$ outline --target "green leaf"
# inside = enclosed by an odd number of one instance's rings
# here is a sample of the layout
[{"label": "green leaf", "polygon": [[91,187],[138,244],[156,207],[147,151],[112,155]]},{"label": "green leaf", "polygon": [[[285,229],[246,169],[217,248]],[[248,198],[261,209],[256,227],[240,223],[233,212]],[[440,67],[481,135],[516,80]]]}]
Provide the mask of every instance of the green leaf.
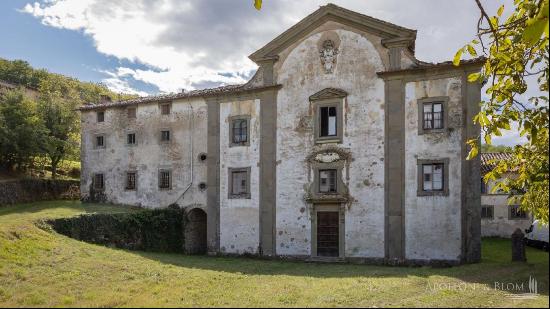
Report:
[{"label": "green leaf", "polygon": [[478,148],[476,147],[472,147],[467,157],[467,160],[470,160],[474,158],[478,155]]},{"label": "green leaf", "polygon": [[533,44],[537,42],[545,31],[548,26],[548,19],[540,19],[534,20],[530,19],[527,23],[528,25],[525,29],[525,30],[522,37],[523,41],[529,44]]},{"label": "green leaf", "polygon": [[498,10],[497,13],[497,14],[499,17],[503,15],[502,14],[504,10],[504,5],[501,5]]},{"label": "green leaf", "polygon": [[262,6],[262,0],[254,0],[254,7],[258,10],[260,10]]},{"label": "green leaf", "polygon": [[468,81],[470,82],[474,82],[479,80],[481,75],[481,73],[477,72],[479,73],[473,73],[468,75]]},{"label": "green leaf", "polygon": [[467,48],[470,55],[476,57],[477,55],[477,53],[474,47],[470,44],[466,46],[468,47]]},{"label": "green leaf", "polygon": [[464,51],[464,48],[460,48],[456,53],[453,59],[453,65],[458,66],[459,66],[462,55]]}]

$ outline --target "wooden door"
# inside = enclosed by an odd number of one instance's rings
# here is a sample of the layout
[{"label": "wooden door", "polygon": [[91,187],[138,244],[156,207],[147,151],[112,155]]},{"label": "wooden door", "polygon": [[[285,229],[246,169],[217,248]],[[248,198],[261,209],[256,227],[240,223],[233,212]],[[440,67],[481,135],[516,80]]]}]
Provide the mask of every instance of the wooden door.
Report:
[{"label": "wooden door", "polygon": [[317,212],[317,256],[334,257],[339,257],[339,212],[334,212],[324,211],[322,212]]}]

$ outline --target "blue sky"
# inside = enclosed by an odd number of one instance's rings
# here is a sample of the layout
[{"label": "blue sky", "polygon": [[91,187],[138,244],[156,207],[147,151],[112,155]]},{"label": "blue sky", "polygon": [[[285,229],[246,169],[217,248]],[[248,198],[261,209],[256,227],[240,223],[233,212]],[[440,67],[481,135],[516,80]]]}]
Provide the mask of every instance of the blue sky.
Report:
[{"label": "blue sky", "polygon": [[[33,66],[87,81],[102,82],[114,91],[135,93],[141,95],[197,89],[247,81],[257,67],[246,57],[328,1],[318,0],[264,0],[264,8],[258,12],[252,7],[252,0],[139,0],[116,1],[104,0],[1,0],[0,5],[0,58],[26,60]],[[333,0],[335,4],[400,25],[418,30],[416,54],[420,60],[435,62],[450,60],[458,48],[474,37],[479,12],[473,1],[410,0]],[[517,132],[511,132],[495,142],[509,144],[517,141]],[[495,12],[502,1],[484,1],[488,12]],[[510,0],[506,0],[507,7],[511,7]]]}]

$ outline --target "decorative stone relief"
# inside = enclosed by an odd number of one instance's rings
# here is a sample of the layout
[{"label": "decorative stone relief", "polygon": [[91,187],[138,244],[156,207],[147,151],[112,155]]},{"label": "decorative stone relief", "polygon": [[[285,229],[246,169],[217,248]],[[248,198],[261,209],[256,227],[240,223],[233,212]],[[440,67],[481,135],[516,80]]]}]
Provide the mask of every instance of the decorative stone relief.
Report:
[{"label": "decorative stone relief", "polygon": [[326,74],[327,73],[328,74],[333,73],[335,65],[336,65],[337,57],[337,56],[339,52],[337,47],[336,49],[334,42],[331,40],[325,40],[323,43],[320,53],[321,62],[324,68]]}]

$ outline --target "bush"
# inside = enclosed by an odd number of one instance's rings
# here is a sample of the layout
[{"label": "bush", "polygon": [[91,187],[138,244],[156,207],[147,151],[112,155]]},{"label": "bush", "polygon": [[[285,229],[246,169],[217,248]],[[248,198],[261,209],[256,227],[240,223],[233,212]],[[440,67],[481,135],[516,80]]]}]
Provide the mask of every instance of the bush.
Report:
[{"label": "bush", "polygon": [[162,252],[184,252],[184,234],[185,218],[183,209],[167,208],[166,209],[144,210],[133,213],[82,215],[78,217],[58,219],[47,221],[55,231],[66,236],[87,242],[131,250]]}]

